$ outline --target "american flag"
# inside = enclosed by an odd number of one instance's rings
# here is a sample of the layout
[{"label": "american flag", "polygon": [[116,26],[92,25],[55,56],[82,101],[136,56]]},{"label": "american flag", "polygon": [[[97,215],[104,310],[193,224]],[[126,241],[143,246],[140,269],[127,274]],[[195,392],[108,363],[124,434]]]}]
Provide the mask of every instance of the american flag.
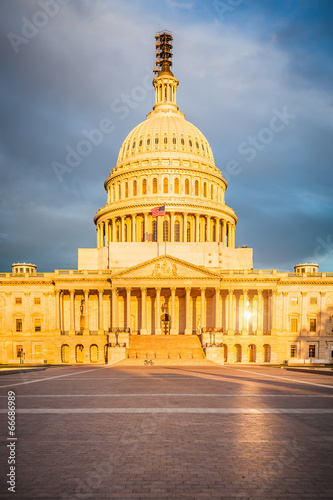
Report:
[{"label": "american flag", "polygon": [[152,211],[152,217],[165,216],[165,204],[164,206],[158,207],[153,208]]}]

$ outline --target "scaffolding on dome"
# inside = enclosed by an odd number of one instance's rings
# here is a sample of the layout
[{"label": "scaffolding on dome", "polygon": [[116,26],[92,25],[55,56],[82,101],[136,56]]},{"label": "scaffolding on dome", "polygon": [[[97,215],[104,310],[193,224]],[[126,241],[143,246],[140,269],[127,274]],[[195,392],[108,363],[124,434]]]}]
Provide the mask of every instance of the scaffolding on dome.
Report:
[{"label": "scaffolding on dome", "polygon": [[156,66],[154,70],[156,77],[161,71],[166,72],[171,72],[172,60],[172,45],[173,37],[171,32],[165,30],[161,32],[157,32],[155,36],[156,42]]}]

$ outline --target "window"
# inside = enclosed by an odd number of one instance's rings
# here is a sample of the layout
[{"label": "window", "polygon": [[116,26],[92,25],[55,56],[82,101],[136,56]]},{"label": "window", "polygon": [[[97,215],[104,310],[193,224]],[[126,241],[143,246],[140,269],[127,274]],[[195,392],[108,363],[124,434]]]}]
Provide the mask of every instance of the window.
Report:
[{"label": "window", "polygon": [[35,345],[35,358],[42,358],[42,345]]},{"label": "window", "polygon": [[61,361],[64,363],[68,363],[69,361],[69,346],[66,344],[61,346]]},{"label": "window", "polygon": [[207,186],[206,181],[203,186],[203,196],[206,197],[207,197]]},{"label": "window", "polygon": [[297,346],[295,345],[291,345],[290,350],[290,357],[292,358],[296,358],[297,356]]},{"label": "window", "polygon": [[157,194],[157,178],[154,178],[153,181],[153,194]]},{"label": "window", "polygon": [[23,345],[17,345],[16,348],[17,357],[20,358],[24,357],[23,356]]},{"label": "window", "polygon": [[291,304],[298,304],[298,298],[296,297],[291,297]]},{"label": "window", "polygon": [[155,219],[152,224],[153,232],[152,236],[153,242],[157,242],[157,220]]},{"label": "window", "polygon": [[147,194],[147,183],[146,179],[143,179],[142,184],[142,193],[143,195]]},{"label": "window", "polygon": [[133,182],[133,196],[137,196],[137,182],[135,179]]},{"label": "window", "polygon": [[98,346],[95,344],[90,346],[90,361],[93,362],[97,362],[98,360]]},{"label": "window", "polygon": [[145,226],[144,221],[142,221],[141,224],[141,242],[144,242]]},{"label": "window", "polygon": [[36,305],[40,305],[41,303],[41,299],[39,298],[34,298],[34,304]]},{"label": "window", "polygon": [[142,147],[142,140],[140,140],[139,143],[139,147]]},{"label": "window", "polygon": [[136,142],[134,141],[132,145],[133,150],[135,148]]},{"label": "window", "polygon": [[128,241],[127,237],[128,233],[128,228],[126,222],[124,225],[124,242],[127,242]]},{"label": "window", "polygon": [[157,136],[155,139],[155,144],[157,145],[159,143],[159,139]]},{"label": "window", "polygon": [[185,179],[185,194],[188,195],[189,193],[189,179]]},{"label": "window", "polygon": [[22,304],[22,298],[20,297],[16,297],[15,300],[15,304],[18,305]]},{"label": "window", "polygon": [[169,241],[169,224],[167,220],[164,220],[163,223],[163,240],[164,242]]},{"label": "window", "polygon": [[150,138],[148,138],[146,142],[147,145],[150,145]]},{"label": "window", "polygon": [[128,197],[128,184],[126,181],[125,186],[125,197]]},{"label": "window", "polygon": [[176,145],[176,139],[174,136],[173,140],[173,144]]},{"label": "window", "polygon": [[37,332],[41,332],[41,318],[35,318],[34,323],[34,331]]},{"label": "window", "polygon": [[118,184],[118,198],[120,201],[121,197],[121,186],[122,185]]},{"label": "window", "polygon": [[263,347],[264,353],[264,357],[263,355],[264,361],[264,362],[269,363],[271,360],[271,346],[267,344],[266,343]]},{"label": "window", "polygon": [[310,332],[316,332],[316,318],[310,318]]},{"label": "window", "polygon": [[310,297],[310,305],[317,305],[317,297]]},{"label": "window", "polygon": [[199,143],[197,141],[196,144],[197,149],[199,149]]},{"label": "window", "polygon": [[213,197],[214,191],[214,187],[215,186],[211,185],[211,199],[213,199],[214,195]]},{"label": "window", "polygon": [[174,185],[175,194],[179,194],[179,180],[177,177],[175,180],[175,187]]},{"label": "window", "polygon": [[309,345],[309,358],[315,358],[315,345]]},{"label": "window", "polygon": [[184,138],[181,138],[181,145],[185,145],[185,143]]},{"label": "window", "polygon": [[120,242],[120,223],[118,222],[116,226],[116,241],[119,242]]},{"label": "window", "polygon": [[199,183],[197,179],[195,182],[195,196],[199,196]]},{"label": "window", "polygon": [[164,137],[164,144],[167,144],[168,142],[168,138],[166,137]]},{"label": "window", "polygon": [[17,318],[16,321],[16,332],[22,332],[23,321],[22,318]]},{"label": "window", "polygon": [[175,242],[180,242],[180,222],[177,220],[175,223],[174,229],[175,233]]},{"label": "window", "polygon": [[168,180],[166,177],[163,182],[163,193],[168,193]]},{"label": "window", "polygon": [[192,141],[193,140],[189,139],[189,145],[192,149]]},{"label": "window", "polygon": [[291,318],[291,332],[298,332],[298,322],[297,318]]},{"label": "window", "polygon": [[237,344],[236,346],[235,344],[235,362],[236,362],[240,363],[242,360],[242,349],[241,345]]}]

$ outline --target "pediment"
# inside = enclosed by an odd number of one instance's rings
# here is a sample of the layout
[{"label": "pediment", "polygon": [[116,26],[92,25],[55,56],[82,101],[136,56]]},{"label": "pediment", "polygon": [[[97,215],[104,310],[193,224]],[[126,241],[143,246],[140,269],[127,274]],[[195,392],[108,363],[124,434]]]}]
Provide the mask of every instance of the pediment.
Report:
[{"label": "pediment", "polygon": [[215,279],[213,280],[220,279],[219,275],[203,268],[174,257],[167,255],[163,255],[118,272],[112,275],[112,279],[124,278],[125,279]]}]

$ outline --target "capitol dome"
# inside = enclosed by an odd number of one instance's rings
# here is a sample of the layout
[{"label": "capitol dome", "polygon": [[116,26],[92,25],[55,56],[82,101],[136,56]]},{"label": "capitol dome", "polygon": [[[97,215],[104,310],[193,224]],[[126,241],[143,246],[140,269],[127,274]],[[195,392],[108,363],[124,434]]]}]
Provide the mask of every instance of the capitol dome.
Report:
[{"label": "capitol dome", "polygon": [[[226,246],[234,248],[237,218],[233,210],[225,204],[224,196],[227,184],[220,170],[215,165],[213,154],[208,141],[199,129],[185,119],[176,102],[176,92],[179,83],[171,71],[172,61],[172,37],[170,33],[165,32],[156,34],[156,44],[157,54],[155,76],[153,83],[155,91],[155,105],[145,120],[135,127],[127,136],[120,149],[116,166],[112,169],[105,183],[107,194],[107,204],[98,211],[95,217],[97,229],[97,247],[107,246],[111,242],[143,242],[147,241],[194,242],[221,242]],[[152,209],[157,206],[165,206],[165,215],[163,223],[152,216]]]}]

